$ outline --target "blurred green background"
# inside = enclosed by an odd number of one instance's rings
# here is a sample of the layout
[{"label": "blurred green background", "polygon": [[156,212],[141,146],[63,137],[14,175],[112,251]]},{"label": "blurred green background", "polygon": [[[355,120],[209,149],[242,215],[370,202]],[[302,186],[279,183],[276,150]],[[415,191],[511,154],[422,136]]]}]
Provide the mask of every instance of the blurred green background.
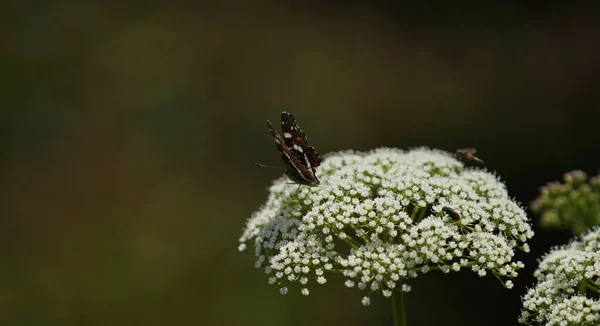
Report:
[{"label": "blurred green background", "polygon": [[[325,286],[312,287],[308,299],[294,289],[284,298],[255,267],[252,251],[241,254],[236,249],[245,221],[266,199],[269,181],[278,177],[281,171],[255,168],[254,162],[281,165],[264,120],[278,121],[282,109],[293,113],[319,153],[348,149],[365,150],[383,146],[407,148],[423,145],[450,150],[474,146],[488,167],[503,177],[512,196],[526,205],[535,198],[541,185],[576,167],[594,175],[600,167],[599,96],[600,55],[598,14],[590,7],[552,3],[516,2],[500,5],[489,2],[463,1],[405,5],[392,1],[308,2],[244,1],[203,2],[195,5],[163,2],[129,4],[9,1],[2,5],[1,52],[2,82],[0,236],[0,324],[9,325],[391,325],[391,303],[377,295],[368,309],[360,305],[361,291],[344,287],[342,279],[331,278]],[[517,256],[527,264],[511,291],[491,277],[480,278],[469,272],[446,275],[431,273],[412,281],[413,291],[406,296],[409,325],[516,325],[522,295],[531,283],[537,257],[554,245],[567,242],[568,233],[537,230],[531,253]]]}]

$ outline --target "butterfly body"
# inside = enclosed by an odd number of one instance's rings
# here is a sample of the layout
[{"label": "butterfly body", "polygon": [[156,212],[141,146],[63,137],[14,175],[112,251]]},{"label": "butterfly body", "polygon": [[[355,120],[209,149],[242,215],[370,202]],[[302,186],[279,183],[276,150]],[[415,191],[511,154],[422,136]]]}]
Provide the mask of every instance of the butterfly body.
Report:
[{"label": "butterfly body", "polygon": [[281,117],[282,131],[283,137],[274,129],[270,121],[267,120],[267,124],[272,137],[275,142],[285,166],[285,174],[293,181],[302,185],[315,186],[320,183],[316,175],[316,168],[321,164],[321,158],[314,148],[307,145],[307,138],[303,131],[299,128],[295,119],[292,115],[286,112],[282,112]]}]

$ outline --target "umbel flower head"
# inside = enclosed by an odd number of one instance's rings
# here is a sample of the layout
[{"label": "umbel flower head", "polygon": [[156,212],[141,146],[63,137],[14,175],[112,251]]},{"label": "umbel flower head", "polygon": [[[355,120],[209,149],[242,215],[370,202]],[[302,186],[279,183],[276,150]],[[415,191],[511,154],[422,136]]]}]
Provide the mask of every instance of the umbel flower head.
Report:
[{"label": "umbel flower head", "polygon": [[552,182],[541,188],[541,195],[532,203],[531,207],[534,212],[541,214],[541,222],[542,226],[553,228],[567,228],[578,234],[592,227],[600,224],[600,175],[588,179],[587,174],[582,171],[577,170],[564,174],[564,183]]},{"label": "umbel flower head", "polygon": [[405,282],[431,270],[447,272],[469,269],[481,276],[491,273],[502,281],[507,288],[513,287],[509,278],[517,277],[517,269],[524,267],[522,263],[513,261],[515,247],[528,252],[526,241],[534,236],[524,210],[508,196],[505,186],[496,176],[486,171],[466,167],[450,153],[420,147],[406,152],[398,149],[381,148],[367,153],[341,152],[328,155],[318,171],[321,185],[314,187],[288,185],[285,178],[274,181],[267,201],[248,221],[240,240],[239,250],[245,250],[248,243],[253,243],[257,267],[262,268],[269,276],[268,283],[278,285],[282,294],[286,294],[290,283],[299,283],[302,294],[309,295],[308,282],[325,283],[330,273],[341,273],[345,278],[345,285],[367,291],[361,302],[368,306],[371,292],[379,292],[388,298],[394,290],[410,291],[410,286]]},{"label": "umbel flower head", "polygon": [[543,257],[538,268],[533,275],[537,278],[537,283],[534,288],[528,290],[523,299],[523,310],[519,322],[524,324],[565,325],[600,325],[600,302],[598,298],[600,293],[600,228],[595,228],[582,237],[579,241],[575,241],[567,245],[555,248]]}]

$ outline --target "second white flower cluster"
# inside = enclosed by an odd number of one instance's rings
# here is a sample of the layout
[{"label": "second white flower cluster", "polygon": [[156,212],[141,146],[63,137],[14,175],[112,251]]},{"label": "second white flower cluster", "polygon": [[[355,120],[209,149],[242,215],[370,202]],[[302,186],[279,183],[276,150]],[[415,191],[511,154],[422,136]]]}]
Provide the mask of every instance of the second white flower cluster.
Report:
[{"label": "second white flower cluster", "polygon": [[523,299],[524,309],[519,320],[523,324],[566,325],[600,325],[600,302],[598,298],[600,291],[600,228],[596,228],[586,234],[578,241],[574,241],[568,245],[557,247],[545,255],[534,275],[538,281],[534,288],[530,289]]}]

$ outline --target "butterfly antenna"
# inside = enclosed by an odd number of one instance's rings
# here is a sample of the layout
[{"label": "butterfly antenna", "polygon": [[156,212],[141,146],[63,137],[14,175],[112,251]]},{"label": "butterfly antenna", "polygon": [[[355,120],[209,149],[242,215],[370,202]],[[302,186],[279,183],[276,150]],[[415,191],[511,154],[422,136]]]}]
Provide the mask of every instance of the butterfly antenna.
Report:
[{"label": "butterfly antenna", "polygon": [[255,165],[259,167],[268,168],[278,169],[282,169],[282,170],[286,168],[282,167],[278,167],[274,166],[266,165],[259,163],[255,162]]}]

